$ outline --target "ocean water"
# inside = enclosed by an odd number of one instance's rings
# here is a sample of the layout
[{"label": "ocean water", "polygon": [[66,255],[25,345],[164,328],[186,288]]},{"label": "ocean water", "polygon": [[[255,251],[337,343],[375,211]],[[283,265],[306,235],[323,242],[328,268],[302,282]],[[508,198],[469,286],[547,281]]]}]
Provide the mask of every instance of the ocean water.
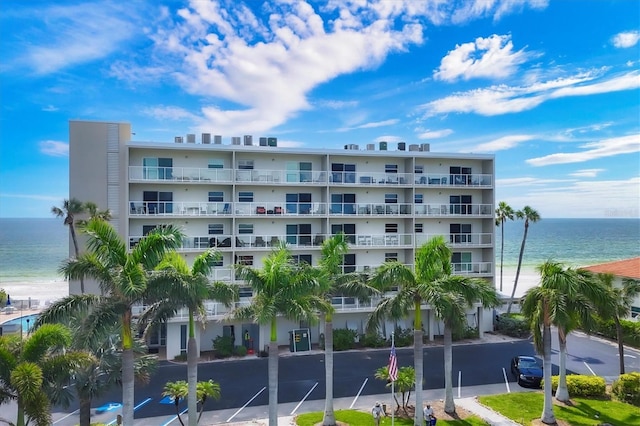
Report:
[{"label": "ocean water", "polygon": [[[610,261],[640,256],[640,219],[543,219],[538,222],[530,224],[523,260],[523,267],[531,271],[538,265],[550,258],[564,263],[568,266],[585,266]],[[0,287],[8,283],[19,283],[39,281],[63,281],[57,270],[62,261],[68,257],[68,245],[69,233],[61,218],[23,219],[12,219],[0,218]],[[516,268],[525,223],[520,220],[505,223],[505,248],[504,260],[505,270]],[[496,265],[499,265],[500,247],[500,228],[496,228]]]}]

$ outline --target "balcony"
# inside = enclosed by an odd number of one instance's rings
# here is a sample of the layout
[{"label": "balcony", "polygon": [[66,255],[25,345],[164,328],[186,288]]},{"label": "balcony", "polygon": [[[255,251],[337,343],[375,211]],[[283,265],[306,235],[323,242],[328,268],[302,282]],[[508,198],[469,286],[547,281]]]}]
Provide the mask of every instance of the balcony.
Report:
[{"label": "balcony", "polygon": [[493,205],[489,204],[415,204],[415,216],[463,216],[492,217],[494,216]]},{"label": "balcony", "polygon": [[472,248],[477,247],[492,247],[492,239],[493,235],[490,233],[469,233],[447,234],[422,234],[418,233],[416,236],[416,246],[419,247],[431,239],[437,236],[443,236],[450,246],[455,248],[464,247]]},{"label": "balcony", "polygon": [[233,169],[198,168],[180,167],[159,167],[137,166],[129,166],[129,182],[141,181],[148,182],[182,182],[186,181],[191,182],[205,182],[209,183],[213,182],[228,183],[232,183]]},{"label": "balcony", "polygon": [[493,176],[490,174],[414,174],[414,183],[419,186],[427,186],[442,187],[446,186],[461,187],[468,187],[491,188],[493,185]]},{"label": "balcony", "polygon": [[463,263],[452,263],[452,272],[454,275],[477,276],[490,276],[493,274],[491,262],[467,262]]},{"label": "balcony", "polygon": [[340,186],[386,186],[390,185],[401,186],[412,186],[413,174],[407,173],[384,173],[362,172],[331,172],[329,176],[329,181],[331,185]]},{"label": "balcony", "polygon": [[222,216],[231,215],[233,211],[233,207],[232,203],[218,202],[184,202],[162,201],[130,201],[130,216],[166,215],[171,216]]}]

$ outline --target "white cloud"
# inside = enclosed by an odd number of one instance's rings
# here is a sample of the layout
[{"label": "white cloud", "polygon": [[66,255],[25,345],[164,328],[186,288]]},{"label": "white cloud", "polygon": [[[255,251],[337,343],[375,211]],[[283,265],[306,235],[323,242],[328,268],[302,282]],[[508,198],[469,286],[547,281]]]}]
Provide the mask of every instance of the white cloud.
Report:
[{"label": "white cloud", "polygon": [[55,112],[59,110],[60,109],[52,105],[48,105],[44,107],[43,106],[42,111],[47,112]]},{"label": "white cloud", "polygon": [[517,146],[521,143],[531,140],[536,137],[532,135],[508,135],[479,145],[472,150],[475,152],[493,152],[497,151],[506,150]]},{"label": "white cloud", "polygon": [[544,166],[558,164],[562,164],[583,162],[605,157],[615,156],[615,155],[635,153],[640,152],[640,134],[633,134],[631,135],[608,139],[584,144],[579,146],[585,150],[571,153],[556,153],[541,157],[526,160],[527,163],[533,166]]},{"label": "white cloud", "polygon": [[359,101],[353,100],[355,101],[346,101],[328,100],[323,101],[319,101],[314,104],[318,106],[336,110],[341,109],[357,107],[359,105]]},{"label": "white cloud", "polygon": [[0,193],[0,198],[5,198],[26,199],[31,200],[52,201],[59,202],[65,198],[68,198],[68,196],[53,196],[49,195],[29,194],[20,194],[4,193]]},{"label": "white cloud", "polygon": [[449,96],[425,104],[419,107],[425,109],[427,116],[454,112],[463,113],[473,113],[488,116],[519,112],[532,109],[548,100],[572,96],[581,96],[635,89],[640,87],[640,73],[636,70],[594,83],[595,78],[600,78],[601,71],[597,70],[559,79],[522,86],[494,85],[487,88],[455,93]]},{"label": "white cloud", "polygon": [[527,5],[533,9],[542,9],[546,8],[548,4],[548,0],[466,0],[461,3],[461,7],[454,11],[451,18],[453,23],[464,23],[477,18],[493,15],[495,22],[510,13],[522,11]]},{"label": "white cloud", "polygon": [[379,142],[389,142],[391,143],[402,142],[406,140],[402,137],[390,135],[383,135],[385,136],[381,136],[374,139],[374,142],[378,143]]},{"label": "white cloud", "polygon": [[593,178],[597,177],[598,174],[606,170],[604,169],[581,169],[583,170],[578,170],[575,172],[569,174],[570,176],[577,177],[584,177]]},{"label": "white cloud", "polygon": [[426,129],[428,130],[422,132],[417,135],[418,139],[426,140],[430,139],[434,139],[443,138],[452,134],[453,130],[449,129],[445,129],[434,131],[430,130]]},{"label": "white cloud", "polygon": [[374,128],[383,127],[393,125],[400,121],[397,119],[391,119],[378,122],[371,122],[351,127],[345,127],[337,129],[338,132],[344,132],[357,129],[361,129]]},{"label": "white cloud", "polygon": [[441,61],[440,67],[434,73],[434,79],[452,82],[460,78],[466,80],[473,78],[486,78],[495,79],[508,77],[516,72],[517,66],[525,62],[530,55],[523,50],[513,51],[513,44],[509,35],[494,35],[487,38],[478,38],[473,42],[456,45],[455,49],[449,52]]},{"label": "white cloud", "polygon": [[65,157],[69,155],[69,147],[68,143],[59,141],[50,140],[46,140],[39,143],[39,148],[40,152],[46,155],[56,157]]},{"label": "white cloud", "polygon": [[628,48],[632,47],[636,45],[640,39],[640,31],[634,31],[622,32],[615,35],[612,39],[613,45],[617,48]]},{"label": "white cloud", "polygon": [[192,113],[183,108],[171,106],[158,106],[145,108],[141,112],[156,119],[160,121],[170,120],[175,121],[195,121],[199,120],[199,116]]},{"label": "white cloud", "polygon": [[105,57],[116,51],[121,44],[136,35],[136,25],[132,22],[136,12],[134,6],[108,2],[86,3],[74,5],[54,5],[30,10],[30,15],[17,17],[17,19],[34,19],[33,11],[37,10],[35,16],[39,21],[38,25],[33,25],[30,29],[32,36],[29,44],[22,45],[13,65],[26,65],[40,75],[49,74],[79,64]]}]

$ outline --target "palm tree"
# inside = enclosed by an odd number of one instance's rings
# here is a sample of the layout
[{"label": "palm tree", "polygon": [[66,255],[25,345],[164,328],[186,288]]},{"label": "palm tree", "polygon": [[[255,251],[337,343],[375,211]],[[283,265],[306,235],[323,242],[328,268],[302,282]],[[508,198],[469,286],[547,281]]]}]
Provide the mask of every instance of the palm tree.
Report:
[{"label": "palm tree", "polygon": [[566,355],[567,335],[581,325],[588,329],[592,328],[594,321],[593,314],[597,306],[603,306],[608,291],[596,280],[591,279],[589,275],[571,268],[565,268],[560,262],[548,261],[543,265],[545,278],[541,285],[559,291],[559,297],[553,301],[561,306],[550,305],[554,312],[552,322],[557,328],[559,344],[559,380],[555,398],[559,401],[568,402],[570,398],[566,381]]},{"label": "palm tree", "polygon": [[[387,317],[395,320],[408,317],[412,309],[414,317],[414,363],[416,390],[416,407],[422,407],[423,356],[422,305],[433,302],[455,304],[456,296],[450,293],[437,293],[440,289],[432,284],[444,276],[449,276],[451,269],[451,251],[447,246],[443,237],[439,236],[430,240],[418,249],[415,256],[415,270],[397,261],[383,263],[373,275],[371,284],[382,291],[389,291],[392,287],[399,286],[398,291],[393,295],[383,297],[369,318],[367,324],[368,330],[375,330]],[[423,415],[422,410],[416,408],[414,422],[416,426],[423,426]]]},{"label": "palm tree", "polygon": [[[348,243],[344,233],[339,233],[324,241],[321,248],[321,258],[316,268],[320,283],[320,295],[330,304],[331,299],[336,296],[351,296],[364,300],[377,293],[376,289],[367,284],[360,274],[342,274],[342,267],[344,256],[348,251]],[[324,313],[324,339],[326,388],[325,393],[325,406],[323,420],[323,426],[332,426],[336,424],[333,403],[333,325],[333,308],[329,311]]]},{"label": "palm tree", "polygon": [[39,426],[50,425],[52,421],[50,408],[51,404],[61,404],[67,407],[71,399],[70,390],[63,385],[71,379],[71,374],[77,366],[87,361],[88,357],[84,354],[65,350],[71,343],[71,332],[65,327],[59,324],[49,324],[34,331],[22,340],[19,335],[7,336],[0,336],[0,402],[4,403],[14,400],[18,404],[16,426],[24,426],[32,421]]},{"label": "palm tree", "polygon": [[[149,281],[149,287],[159,295],[159,300],[148,312],[153,315],[161,310],[165,316],[174,314],[181,304],[188,309],[189,321],[187,355],[188,413],[197,413],[197,379],[198,346],[195,335],[195,319],[196,313],[203,323],[206,317],[204,301],[213,300],[223,303],[228,307],[238,298],[237,286],[220,282],[210,283],[208,277],[220,255],[211,248],[195,258],[193,265],[190,270],[184,258],[175,252],[167,253],[156,269],[160,273],[152,275]],[[194,426],[198,423],[195,415],[189,415],[188,420],[189,426]],[[168,309],[159,307],[163,305],[168,305]]]},{"label": "palm tree", "polygon": [[[204,405],[207,399],[211,398],[215,399],[219,399],[221,395],[220,385],[212,380],[210,380],[197,383],[197,401],[200,405],[200,410],[197,417],[195,416],[188,416],[193,417],[197,424],[199,422],[204,410]],[[174,401],[177,417],[182,426],[184,425],[179,408],[180,401],[185,399],[189,393],[187,381],[177,381],[175,382],[166,382],[162,395],[170,397]]]},{"label": "palm tree", "polygon": [[613,319],[616,329],[616,338],[618,345],[619,364],[620,374],[625,374],[624,355],[624,338],[621,320],[628,316],[635,299],[640,293],[640,280],[636,280],[627,278],[622,279],[622,286],[617,286],[614,284],[615,276],[611,274],[598,274],[594,277],[609,291],[608,301],[598,306],[598,311],[603,319]]},{"label": "palm tree", "polygon": [[501,201],[498,207],[495,211],[496,215],[495,224],[501,228],[501,244],[500,267],[500,291],[504,290],[503,289],[503,268],[504,246],[504,223],[508,220],[513,220],[515,212],[513,210],[505,201]]},{"label": "palm tree", "polygon": [[548,285],[552,280],[557,279],[559,272],[555,263],[547,262],[537,268],[541,276],[541,284],[528,290],[523,299],[522,308],[522,313],[527,319],[531,325],[535,349],[543,358],[544,401],[541,422],[548,424],[556,424],[553,408],[551,378],[551,325],[561,318],[567,318],[569,314],[566,309],[566,296],[563,291],[552,285]]},{"label": "palm tree", "polygon": [[212,398],[217,400],[220,399],[221,393],[220,385],[212,380],[198,382],[197,387],[197,399],[200,406],[200,410],[198,415],[197,422],[199,422],[203,413],[204,409],[204,404],[206,403],[207,399]]},{"label": "palm tree", "polygon": [[112,217],[112,213],[109,209],[103,210],[99,210],[97,205],[92,202],[86,202],[84,205],[84,212],[88,213],[89,218],[88,220],[82,219],[77,220],[76,222],[81,231],[86,225],[90,219],[97,219],[105,221],[110,221]]},{"label": "palm tree", "polygon": [[249,284],[253,292],[253,298],[250,305],[241,307],[234,312],[234,316],[238,319],[250,320],[261,325],[268,325],[270,329],[270,339],[268,349],[269,415],[269,424],[273,426],[277,425],[278,367],[277,322],[278,315],[294,321],[304,320],[312,323],[317,322],[317,311],[325,312],[329,311],[330,306],[323,298],[318,296],[318,282],[315,277],[316,273],[304,262],[299,264],[295,263],[289,250],[283,242],[264,259],[262,269],[255,269],[247,265],[236,265],[238,276]]},{"label": "palm tree", "polygon": [[[408,411],[411,394],[411,389],[414,388],[415,382],[415,373],[413,367],[401,367],[398,371],[397,378],[394,384],[394,393],[393,397],[396,403],[395,413],[398,413],[402,409],[408,416]],[[391,382],[389,378],[389,365],[378,368],[373,376],[377,379],[387,381],[387,387],[391,387]],[[399,403],[397,399],[397,393],[401,394],[402,405]]]},{"label": "palm tree", "polygon": [[518,219],[524,219],[524,230],[523,239],[521,245],[516,273],[513,287],[512,291],[511,296],[508,303],[507,314],[510,314],[517,287],[525,246],[529,225],[530,222],[535,223],[540,220],[540,216],[538,212],[529,206],[525,206],[522,210],[517,211],[515,214]]},{"label": "palm tree", "polygon": [[[64,217],[64,224],[69,226],[69,231],[74,248],[75,257],[79,258],[79,246],[78,244],[75,226],[75,216],[85,212],[85,205],[80,201],[75,198],[65,199],[62,207],[53,206],[50,211],[57,217]],[[85,293],[84,280],[80,278],[81,295]]]},{"label": "palm tree", "polygon": [[106,329],[118,325],[122,355],[123,423],[133,424],[134,379],[133,332],[133,306],[144,303],[149,294],[148,281],[151,272],[159,263],[166,252],[179,246],[183,236],[181,232],[172,226],[158,227],[147,235],[129,252],[127,245],[108,222],[93,219],[88,222],[85,231],[88,237],[88,251],[75,258],[65,261],[60,270],[69,279],[88,277],[95,279],[99,284],[103,295],[78,295],[70,296],[55,303],[37,319],[36,324],[59,322],[64,322],[86,313],[85,325],[80,332],[77,338],[86,340],[88,345],[93,345],[103,337]]}]

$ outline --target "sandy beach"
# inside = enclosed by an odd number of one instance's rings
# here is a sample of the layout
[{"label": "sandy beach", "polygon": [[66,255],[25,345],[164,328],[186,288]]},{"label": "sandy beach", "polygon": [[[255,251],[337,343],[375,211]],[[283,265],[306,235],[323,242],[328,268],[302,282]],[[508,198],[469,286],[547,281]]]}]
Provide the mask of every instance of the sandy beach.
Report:
[{"label": "sandy beach", "polygon": [[68,296],[68,284],[66,280],[58,279],[60,280],[24,281],[0,282],[0,288],[4,289],[10,296],[12,300],[26,300],[30,299],[39,301],[41,303],[47,301],[53,301]]}]

